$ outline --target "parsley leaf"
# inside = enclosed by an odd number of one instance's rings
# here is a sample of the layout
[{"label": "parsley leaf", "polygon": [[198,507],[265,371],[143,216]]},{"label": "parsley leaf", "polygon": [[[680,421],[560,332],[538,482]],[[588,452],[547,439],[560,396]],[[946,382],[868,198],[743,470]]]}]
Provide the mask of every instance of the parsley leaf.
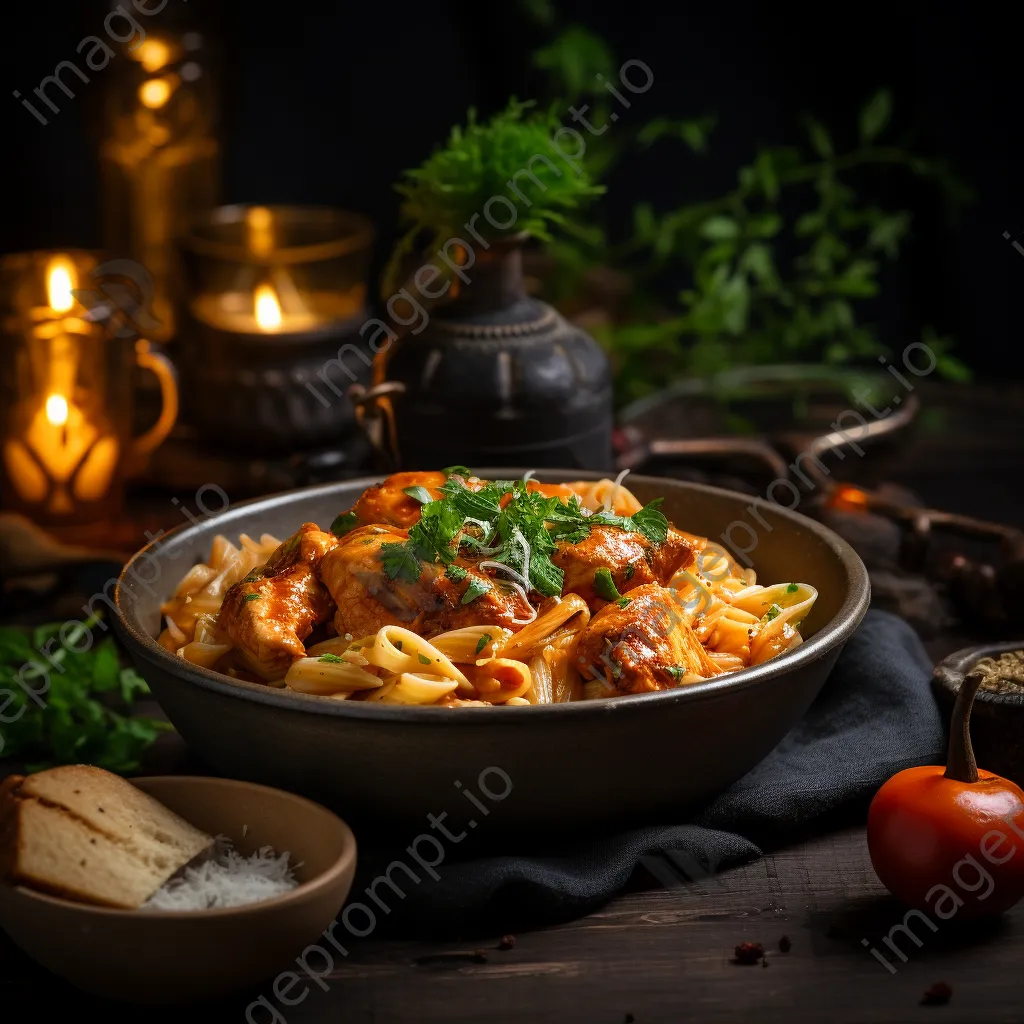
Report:
[{"label": "parsley leaf", "polygon": [[385,574],[390,579],[400,578],[408,582],[415,582],[419,579],[422,569],[419,559],[411,548],[403,543],[383,543],[380,547],[378,554]]},{"label": "parsley leaf", "polygon": [[431,665],[431,659],[427,656],[422,653],[418,654],[418,659],[422,664],[427,665]]},{"label": "parsley leaf", "polygon": [[476,655],[479,655],[484,649],[493,639],[491,634],[483,633],[478,640],[475,651]]},{"label": "parsley leaf", "polygon": [[358,517],[353,511],[340,514],[332,521],[330,532],[340,538],[355,528],[358,523]]},{"label": "parsley leaf", "polygon": [[459,465],[454,465],[445,468],[441,471],[447,476],[458,475],[467,478],[472,475],[472,471],[467,467]]},{"label": "parsley leaf", "polygon": [[445,571],[445,575],[451,582],[458,583],[465,579],[468,575],[468,571],[463,567],[458,565],[452,564],[447,567]]},{"label": "parsley leaf", "polygon": [[688,670],[683,666],[667,666],[666,670],[672,677],[675,681],[679,682],[686,675]]},{"label": "parsley leaf", "polygon": [[403,488],[403,493],[422,504],[428,503],[435,500],[425,487],[418,485]]},{"label": "parsley leaf", "polygon": [[326,653],[318,657],[318,661],[326,663],[335,664],[343,663],[344,659],[337,655],[330,653]]},{"label": "parsley leaf", "polygon": [[488,521],[497,517],[500,511],[498,490],[492,483],[477,491],[470,490],[458,480],[449,480],[441,488],[442,492],[448,499],[451,505],[466,518],[470,518]]},{"label": "parsley leaf", "polygon": [[626,581],[631,580],[635,572],[636,567],[633,563],[629,563],[626,568],[624,572],[624,577]]},{"label": "parsley leaf", "polygon": [[800,589],[798,584],[794,583],[790,583],[787,587],[785,592],[788,594],[796,593]]},{"label": "parsley leaf", "polygon": [[594,578],[594,590],[598,597],[610,602],[619,600],[622,596],[618,590],[613,578],[610,570],[604,566],[596,570]]},{"label": "parsley leaf", "polygon": [[252,601],[259,600],[262,596],[258,593],[252,593],[245,595],[244,600],[247,603]]},{"label": "parsley leaf", "polygon": [[771,606],[762,618],[762,622],[767,623],[771,621],[778,616],[782,612],[782,608],[777,604],[773,603]]},{"label": "parsley leaf", "polygon": [[587,522],[595,524],[616,526],[628,531],[639,533],[653,543],[659,545],[664,543],[668,535],[668,519],[659,510],[664,498],[656,498],[631,516],[620,516],[612,513],[598,512],[591,516]]},{"label": "parsley leaf", "polygon": [[492,589],[491,584],[478,577],[472,577],[469,582],[461,600],[461,605],[468,605],[482,595]]}]

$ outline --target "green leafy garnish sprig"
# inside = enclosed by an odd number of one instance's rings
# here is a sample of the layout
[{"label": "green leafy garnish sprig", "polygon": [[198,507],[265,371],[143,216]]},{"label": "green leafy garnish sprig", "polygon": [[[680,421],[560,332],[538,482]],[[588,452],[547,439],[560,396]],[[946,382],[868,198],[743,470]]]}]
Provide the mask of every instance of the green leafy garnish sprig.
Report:
[{"label": "green leafy garnish sprig", "polygon": [[[145,680],[132,668],[122,666],[113,636],[97,640],[96,634],[103,628],[96,614],[68,631],[66,622],[43,625],[31,631],[12,627],[0,628],[0,686],[6,701],[0,735],[0,756],[20,762],[28,773],[63,764],[86,763],[123,775],[139,769],[141,756],[161,732],[172,728],[167,722],[145,717],[130,717],[120,712],[130,709],[137,696],[150,694]],[[93,642],[83,650],[86,637],[91,634]]]},{"label": "green leafy garnish sprig", "polygon": [[[655,546],[666,542],[669,522],[659,508],[663,499],[656,499],[629,517],[607,512],[588,512],[575,495],[567,501],[530,490],[525,480],[498,480],[472,492],[460,478],[450,478],[441,488],[442,498],[422,504],[420,521],[410,529],[408,542],[382,544],[379,555],[386,576],[411,582],[419,580],[424,563],[441,563],[446,566],[446,576],[453,582],[461,582],[470,574],[462,567],[453,564],[464,549],[469,556],[500,564],[528,583],[530,588],[545,596],[560,596],[565,574],[551,559],[559,541],[578,544],[587,538],[594,526],[609,526],[640,534]],[[491,588],[477,576],[470,579],[462,601],[467,604]]]}]

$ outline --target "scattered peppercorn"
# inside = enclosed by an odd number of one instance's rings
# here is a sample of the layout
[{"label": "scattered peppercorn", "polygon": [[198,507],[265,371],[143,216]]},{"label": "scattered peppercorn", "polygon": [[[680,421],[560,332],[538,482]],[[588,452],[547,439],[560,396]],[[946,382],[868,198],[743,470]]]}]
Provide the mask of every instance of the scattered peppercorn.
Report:
[{"label": "scattered peppercorn", "polygon": [[508,934],[501,937],[498,947],[498,949],[504,951],[512,950],[515,947],[516,939],[514,935]]},{"label": "scattered peppercorn", "polygon": [[743,942],[736,946],[734,951],[735,957],[734,962],[738,964],[747,965],[753,965],[764,958],[764,950],[761,943],[747,942]]},{"label": "scattered peppercorn", "polygon": [[782,953],[788,953],[792,947],[791,941],[787,935],[783,935],[779,941],[779,948]]},{"label": "scattered peppercorn", "polygon": [[937,982],[924,992],[920,1005],[927,1006],[935,1006],[948,1004],[951,998],[953,991],[950,985],[943,982]]}]

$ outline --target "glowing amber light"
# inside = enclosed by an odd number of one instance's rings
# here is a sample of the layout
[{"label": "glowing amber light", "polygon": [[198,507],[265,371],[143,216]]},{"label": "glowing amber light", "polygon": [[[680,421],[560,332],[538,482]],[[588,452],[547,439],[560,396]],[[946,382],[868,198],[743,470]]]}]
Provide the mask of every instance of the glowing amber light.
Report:
[{"label": "glowing amber light", "polygon": [[74,277],[74,268],[70,262],[62,257],[56,257],[49,264],[47,272],[47,291],[49,306],[55,313],[63,313],[69,311],[74,304],[73,290],[75,286]]},{"label": "glowing amber light", "polygon": [[274,246],[273,227],[273,217],[269,208],[256,206],[249,209],[246,213],[246,222],[249,244],[253,252],[260,256],[266,256],[273,251]]},{"label": "glowing amber light", "polygon": [[268,284],[262,284],[255,289],[255,318],[260,329],[266,331],[274,331],[280,328],[282,320],[281,308],[275,290]]},{"label": "glowing amber light", "polygon": [[45,408],[46,417],[49,423],[55,426],[62,426],[67,423],[69,414],[69,408],[67,400],[63,395],[57,394],[52,394],[47,397]]},{"label": "glowing amber light", "polygon": [[829,503],[835,508],[850,511],[858,511],[866,509],[868,502],[868,495],[860,489],[848,484],[840,484],[834,489]]},{"label": "glowing amber light", "polygon": [[150,109],[157,109],[166,104],[172,93],[175,82],[169,77],[149,79],[140,85],[138,94],[141,102]]},{"label": "glowing amber light", "polygon": [[168,63],[170,58],[170,49],[165,43],[157,39],[150,38],[143,41],[137,48],[136,57],[146,70],[150,72],[157,71]]}]

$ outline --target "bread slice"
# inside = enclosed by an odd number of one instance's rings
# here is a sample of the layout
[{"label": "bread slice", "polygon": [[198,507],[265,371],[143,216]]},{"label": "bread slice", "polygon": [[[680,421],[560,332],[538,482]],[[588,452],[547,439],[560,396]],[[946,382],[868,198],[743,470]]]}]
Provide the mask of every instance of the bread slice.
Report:
[{"label": "bread slice", "polygon": [[0,788],[0,842],[5,847],[0,862],[10,881],[73,899],[105,906],[133,909],[139,907],[180,868],[213,846],[213,838],[198,830],[158,802],[118,776],[91,766],[63,766],[23,778],[11,777]]}]

